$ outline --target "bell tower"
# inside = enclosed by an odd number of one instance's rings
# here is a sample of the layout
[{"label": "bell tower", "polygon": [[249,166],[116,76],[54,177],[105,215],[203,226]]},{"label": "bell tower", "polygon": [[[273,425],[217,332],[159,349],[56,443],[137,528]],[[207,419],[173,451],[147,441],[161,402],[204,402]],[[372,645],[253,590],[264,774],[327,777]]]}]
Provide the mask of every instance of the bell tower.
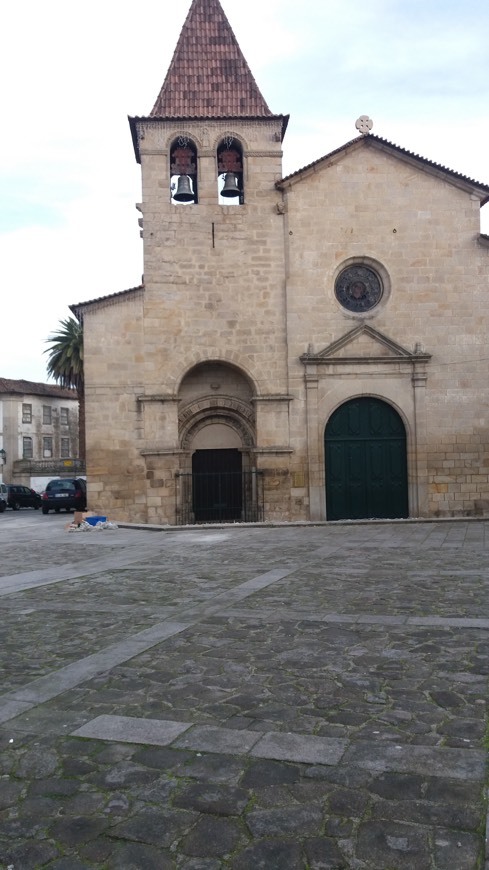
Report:
[{"label": "bell tower", "polygon": [[[204,405],[215,425],[194,441],[221,450],[230,445],[242,451],[244,467],[261,467],[279,445],[280,463],[291,452],[288,446],[288,397],[286,336],[284,205],[275,183],[282,178],[282,142],[289,116],[273,114],[261,93],[240,48],[219,0],[193,0],[160,92],[148,116],[129,118],[137,162],[141,163],[142,179],[141,224],[144,250],[145,393],[159,400],[144,402],[146,451],[159,444],[160,476],[179,474],[191,468],[193,450],[191,413],[202,417]],[[245,404],[242,400],[243,381],[247,383]],[[229,426],[234,434],[227,439],[224,427]]]}]

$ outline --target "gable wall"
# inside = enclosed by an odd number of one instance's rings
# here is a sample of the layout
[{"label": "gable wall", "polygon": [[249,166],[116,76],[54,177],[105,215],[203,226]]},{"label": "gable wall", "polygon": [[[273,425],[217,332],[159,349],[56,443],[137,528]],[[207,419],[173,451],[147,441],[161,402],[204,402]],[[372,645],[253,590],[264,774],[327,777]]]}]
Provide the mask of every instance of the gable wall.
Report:
[{"label": "gable wall", "polygon": [[142,447],[141,408],[136,398],[144,391],[143,307],[141,291],[132,296],[99,304],[86,310],[84,316],[84,345],[88,500],[89,508],[114,520],[130,517],[136,522],[146,518],[146,468],[140,452]]},{"label": "gable wall", "polygon": [[[418,342],[432,357],[425,386],[415,396],[410,372],[378,365],[319,369],[316,427],[313,436],[317,460],[309,470],[318,482],[318,491],[324,492],[324,464],[322,442],[327,419],[338,404],[354,395],[377,395],[392,401],[406,420],[411,451],[418,450],[418,462],[426,461],[428,486],[416,497],[412,486],[412,511],[452,513],[482,509],[481,502],[488,499],[487,377],[483,360],[489,317],[483,302],[489,283],[489,252],[479,245],[479,202],[463,191],[370,147],[356,150],[290,187],[286,194],[290,265],[287,286],[289,341],[290,392],[297,398],[292,405],[292,444],[299,450],[306,421],[304,369],[299,359],[311,343],[316,353],[364,320],[411,351]],[[383,265],[390,280],[390,293],[369,315],[353,315],[344,311],[334,297],[334,279],[346,262],[368,256]],[[363,353],[358,345],[353,352]]]}]

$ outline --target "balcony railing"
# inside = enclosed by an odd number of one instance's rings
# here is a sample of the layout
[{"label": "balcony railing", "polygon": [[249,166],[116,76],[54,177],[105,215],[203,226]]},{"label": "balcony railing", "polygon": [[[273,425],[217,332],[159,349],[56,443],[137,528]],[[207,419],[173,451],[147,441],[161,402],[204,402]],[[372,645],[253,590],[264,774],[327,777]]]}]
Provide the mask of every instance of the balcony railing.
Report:
[{"label": "balcony railing", "polygon": [[29,475],[30,476],[45,476],[49,475],[58,476],[71,474],[75,475],[86,474],[85,462],[77,458],[52,458],[43,460],[23,459],[14,461],[13,466],[13,477]]}]

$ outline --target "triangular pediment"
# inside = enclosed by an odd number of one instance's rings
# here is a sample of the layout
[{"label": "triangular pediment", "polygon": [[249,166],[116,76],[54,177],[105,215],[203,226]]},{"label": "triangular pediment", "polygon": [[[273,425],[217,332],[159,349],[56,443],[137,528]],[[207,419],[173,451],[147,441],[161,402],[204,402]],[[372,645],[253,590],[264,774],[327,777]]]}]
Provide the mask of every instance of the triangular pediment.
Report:
[{"label": "triangular pediment", "polygon": [[371,148],[380,153],[395,159],[417,170],[421,171],[450,184],[478,198],[483,206],[489,199],[489,185],[474,180],[442,165],[407,150],[373,134],[361,135],[315,161],[287,176],[276,184],[278,189],[287,189],[300,182],[309,175],[336,165],[347,157],[365,148]]},{"label": "triangular pediment", "polygon": [[409,350],[374,328],[367,324],[361,324],[317,353],[308,352],[301,357],[301,361],[305,363],[344,363],[361,362],[424,361],[428,361],[431,357],[417,344],[414,350]]}]

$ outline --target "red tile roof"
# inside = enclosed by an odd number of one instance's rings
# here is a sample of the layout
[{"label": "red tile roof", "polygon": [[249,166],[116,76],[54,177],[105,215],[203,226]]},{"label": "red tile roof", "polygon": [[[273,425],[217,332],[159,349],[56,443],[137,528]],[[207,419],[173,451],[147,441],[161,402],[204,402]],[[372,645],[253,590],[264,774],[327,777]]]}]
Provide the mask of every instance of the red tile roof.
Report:
[{"label": "red tile roof", "polygon": [[82,323],[83,317],[83,313],[85,309],[100,303],[105,305],[106,304],[122,302],[130,299],[144,292],[144,284],[139,285],[139,286],[116,292],[85,301],[86,302],[75,303],[68,306],[78,320]]},{"label": "red tile roof", "polygon": [[173,118],[258,117],[273,116],[259,89],[243,55],[219,0],[193,0],[192,4],[183,27],[165,80],[151,113],[151,117]]},{"label": "red tile roof", "polygon": [[76,401],[77,397],[76,391],[59,387],[55,385],[36,382],[32,382],[27,380],[17,380],[4,378],[0,378],[0,395],[20,395],[24,396],[33,395]]}]

